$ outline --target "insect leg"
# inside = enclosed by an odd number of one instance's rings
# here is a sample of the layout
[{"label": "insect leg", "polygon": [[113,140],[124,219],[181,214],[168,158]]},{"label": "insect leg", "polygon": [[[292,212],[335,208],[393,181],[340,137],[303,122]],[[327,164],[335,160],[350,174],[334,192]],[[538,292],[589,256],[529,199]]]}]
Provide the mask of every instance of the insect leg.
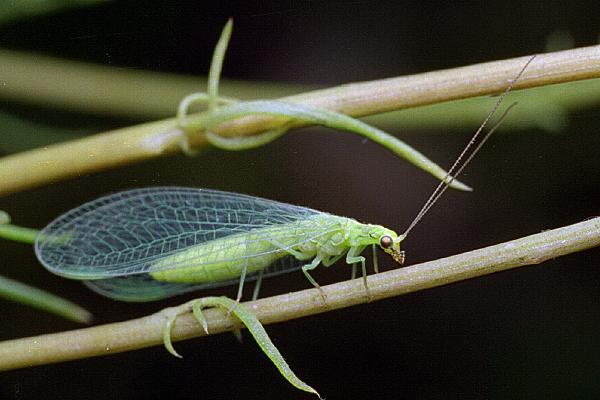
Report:
[{"label": "insect leg", "polygon": [[363,277],[363,281],[369,301],[372,299],[368,286],[367,279],[367,273],[366,269],[365,258],[359,254],[364,250],[364,247],[351,247],[346,256],[346,263],[350,264],[355,263],[361,263],[362,273]]},{"label": "insect leg", "polygon": [[[243,266],[241,276],[240,274],[240,279],[237,296],[235,301],[228,310],[227,313],[229,315],[232,313],[240,302],[243,292],[243,288],[247,272],[248,262],[249,264],[249,258],[247,258]],[[242,335],[240,330],[234,328],[233,333],[239,343],[242,343]]]},{"label": "insect leg", "polygon": [[379,273],[378,262],[376,245],[374,243],[372,246],[373,262],[374,273]]},{"label": "insect leg", "polygon": [[315,269],[319,264],[321,260],[320,256],[317,255],[313,260],[312,262],[303,266],[302,265],[302,270],[307,279],[320,291],[321,295],[322,298],[325,303],[326,300],[326,295],[322,288],[320,286],[309,273],[308,271]]},{"label": "insect leg", "polygon": [[[324,259],[322,260],[322,264],[326,267],[328,267],[332,265],[345,255],[343,253],[336,256],[331,256],[330,258]],[[352,264],[352,270],[351,279],[354,279],[356,275],[356,264]]]},{"label": "insect leg", "polygon": [[[302,270],[305,275],[310,282],[319,290],[324,301],[326,301],[326,296],[324,292],[320,286],[308,272],[310,270],[314,269],[321,263],[322,259],[318,254],[311,263],[302,266]],[[275,246],[286,252],[290,254],[294,257],[299,260],[305,260],[310,257],[310,253],[306,253],[292,248],[281,243],[273,239],[268,240]],[[332,259],[327,259],[324,263],[324,265],[328,266],[332,264],[341,257],[335,257]]]},{"label": "insect leg", "polygon": [[268,241],[276,247],[288,253],[294,257],[299,260],[305,260],[310,258],[311,256],[304,253],[300,251],[294,249],[281,243],[274,239],[269,239]]},{"label": "insect leg", "polygon": [[326,267],[328,267],[332,265],[337,262],[340,258],[342,258],[344,254],[343,253],[341,254],[336,256],[332,256],[328,258],[323,258],[322,260],[322,264]]},{"label": "insect leg", "polygon": [[240,277],[240,282],[238,287],[238,291],[236,299],[236,303],[240,303],[239,302],[242,296],[243,288],[248,266],[249,260],[249,258],[246,258],[245,263],[244,263]]},{"label": "insect leg", "polygon": [[252,297],[252,301],[256,300],[258,297],[264,273],[264,269],[260,269],[258,273]]}]

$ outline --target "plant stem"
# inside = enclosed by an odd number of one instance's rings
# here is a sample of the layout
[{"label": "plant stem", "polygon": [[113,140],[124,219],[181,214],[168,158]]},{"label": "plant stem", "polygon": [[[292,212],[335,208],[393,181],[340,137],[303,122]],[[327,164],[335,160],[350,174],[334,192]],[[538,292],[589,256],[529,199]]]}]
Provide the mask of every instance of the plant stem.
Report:
[{"label": "plant stem", "polygon": [[[54,145],[9,156],[0,159],[0,194],[6,194],[67,178],[181,151],[180,144],[185,135],[176,125],[176,119],[167,119],[99,134],[92,137]],[[507,60],[484,63],[465,67],[361,83],[355,83],[283,98],[285,102],[298,103],[328,109],[356,117],[470,97],[502,92],[509,80],[513,79],[530,57],[526,56]],[[514,88],[519,89],[600,77],[600,45],[538,55]],[[214,129],[215,133],[226,136],[249,135],[275,128],[282,122],[278,119],[266,116],[248,116],[222,124]],[[200,131],[189,143],[194,150],[207,145],[204,135]]]},{"label": "plant stem", "polygon": [[[207,77],[195,77],[161,72],[127,69],[50,57],[42,54],[33,54],[0,48],[0,75],[3,81],[11,84],[0,86],[0,98],[5,100],[100,115],[114,116],[144,120],[167,117],[173,114],[182,98],[191,93],[207,87]],[[221,81],[220,92],[241,99],[253,99],[258,91],[266,98],[275,98],[314,89],[314,86],[256,81],[251,82],[227,79]]]},{"label": "plant stem", "polygon": [[58,315],[75,322],[84,323],[90,323],[92,319],[91,313],[76,304],[45,291],[39,289],[5,277],[0,276],[0,297],[5,299],[23,304]]},{"label": "plant stem", "polygon": [[0,224],[0,238],[10,240],[16,241],[29,244],[35,244],[35,239],[39,231],[34,229],[8,224]]},{"label": "plant stem", "polygon": [[[564,255],[600,246],[600,217],[536,234],[508,242],[445,258],[369,276],[368,280],[370,292],[374,301],[523,266],[535,264]],[[133,320],[66,332],[0,342],[0,371],[116,353],[162,344],[162,331],[165,321],[160,312],[149,316]],[[323,305],[319,290],[310,289],[249,302],[244,305],[255,314],[263,324],[274,323],[330,311],[367,302],[362,279],[356,279],[322,287],[327,295],[327,306]],[[204,311],[211,335],[242,327],[223,311],[216,309]],[[178,318],[172,332],[172,339],[177,340],[206,335],[191,314]]]}]

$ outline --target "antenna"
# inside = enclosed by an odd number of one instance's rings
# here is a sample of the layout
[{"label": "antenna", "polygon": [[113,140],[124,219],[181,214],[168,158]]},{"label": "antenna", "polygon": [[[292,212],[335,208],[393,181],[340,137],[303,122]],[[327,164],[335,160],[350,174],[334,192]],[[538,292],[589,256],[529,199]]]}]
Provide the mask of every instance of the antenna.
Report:
[{"label": "antenna", "polygon": [[458,177],[463,170],[470,162],[493,133],[501,124],[508,113],[517,103],[512,103],[503,113],[498,120],[475,147],[462,164],[461,161],[475,143],[486,125],[496,112],[506,96],[510,92],[514,85],[521,77],[527,68],[536,56],[534,55],[526,63],[514,79],[509,81],[509,84],[502,93],[494,106],[463,150],[457,158],[447,173],[418,213],[401,237],[405,238],[408,234],[438,200],[447,189],[451,182]]}]

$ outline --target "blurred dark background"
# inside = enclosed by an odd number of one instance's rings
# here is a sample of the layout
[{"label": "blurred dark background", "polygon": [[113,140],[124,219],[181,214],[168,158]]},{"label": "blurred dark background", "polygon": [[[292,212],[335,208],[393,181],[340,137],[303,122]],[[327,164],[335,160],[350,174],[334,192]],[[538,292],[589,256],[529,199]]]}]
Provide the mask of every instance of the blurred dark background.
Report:
[{"label": "blurred dark background", "polygon": [[[0,26],[0,47],[126,68],[199,75],[207,74],[212,49],[227,18],[233,15],[235,26],[223,73],[223,77],[328,86],[428,71],[543,52],[551,34],[569,32],[576,47],[598,44],[600,7],[597,2],[457,2],[441,3],[368,1],[154,2],[115,1],[95,6],[17,20]],[[595,249],[533,266],[369,304],[266,327],[269,333],[297,374],[327,398],[597,398],[600,393],[600,251]],[[151,185],[179,185],[223,189],[306,206],[403,231],[438,182],[376,145],[352,135],[316,128],[297,131],[263,148],[234,154],[212,149],[194,158],[174,156],[74,179],[0,198],[0,208],[9,212],[17,224],[40,228],[63,212],[109,192]],[[449,192],[404,242],[409,264],[439,258],[572,223],[597,215],[600,196],[599,105],[571,113],[568,127],[558,135],[539,130],[515,130],[495,135],[462,177],[476,189],[473,193]],[[243,344],[226,334],[176,344],[184,360],[176,359],[159,347],[117,355],[0,373],[0,398],[34,398],[229,399],[310,398],[288,385],[248,336]],[[91,310],[98,324],[135,318],[190,299],[190,295],[151,304],[119,304],[88,291],[83,285],[48,274],[37,262],[30,246],[2,241],[0,248],[3,274],[60,294]],[[79,328],[76,324],[15,304],[2,302],[1,340]],[[93,126],[97,132],[139,122],[4,102],[1,110],[27,119],[72,129]],[[449,165],[471,136],[471,129],[405,131],[400,128],[391,131],[443,165]],[[271,279],[263,284],[262,297],[309,287],[301,272]],[[323,285],[348,278],[350,270],[343,264],[314,274]],[[395,268],[391,260],[382,257],[383,269]],[[235,289],[209,292],[235,296]]]}]

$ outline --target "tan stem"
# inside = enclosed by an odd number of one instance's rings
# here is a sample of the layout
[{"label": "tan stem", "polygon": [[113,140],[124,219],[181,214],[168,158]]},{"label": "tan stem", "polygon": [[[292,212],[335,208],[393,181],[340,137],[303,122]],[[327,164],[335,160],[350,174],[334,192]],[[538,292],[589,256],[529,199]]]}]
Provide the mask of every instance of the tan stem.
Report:
[{"label": "tan stem", "polygon": [[[600,246],[600,217],[586,221],[446,258],[368,276],[368,283],[373,300],[383,299],[523,266],[535,264],[564,255]],[[0,342],[0,371],[116,353],[162,344],[162,329],[165,322],[164,314],[159,313],[133,320],[66,332]],[[322,287],[327,295],[327,307],[323,306],[321,294],[315,288],[244,303],[264,324],[274,323],[330,311],[367,302],[361,278]],[[173,341],[205,335],[203,330],[191,315],[185,315],[177,319],[172,334]],[[217,309],[205,310],[210,334],[230,331],[235,323],[227,314]]]},{"label": "tan stem", "polygon": [[[102,133],[91,137],[20,153],[0,159],[0,195],[27,189],[60,180],[180,151],[180,143],[183,133],[177,128],[175,119],[168,119]],[[295,102],[326,108],[357,117],[452,100],[502,92],[509,80],[514,78],[530,56],[525,56],[512,59],[414,75],[346,85],[283,98],[284,101]],[[514,89],[520,89],[591,78],[600,77],[600,45],[539,55],[516,84]],[[262,116],[252,116],[224,123],[214,130],[223,135],[249,135],[272,128],[282,121]],[[197,149],[207,145],[203,135],[200,131],[193,139],[191,146]]]}]

